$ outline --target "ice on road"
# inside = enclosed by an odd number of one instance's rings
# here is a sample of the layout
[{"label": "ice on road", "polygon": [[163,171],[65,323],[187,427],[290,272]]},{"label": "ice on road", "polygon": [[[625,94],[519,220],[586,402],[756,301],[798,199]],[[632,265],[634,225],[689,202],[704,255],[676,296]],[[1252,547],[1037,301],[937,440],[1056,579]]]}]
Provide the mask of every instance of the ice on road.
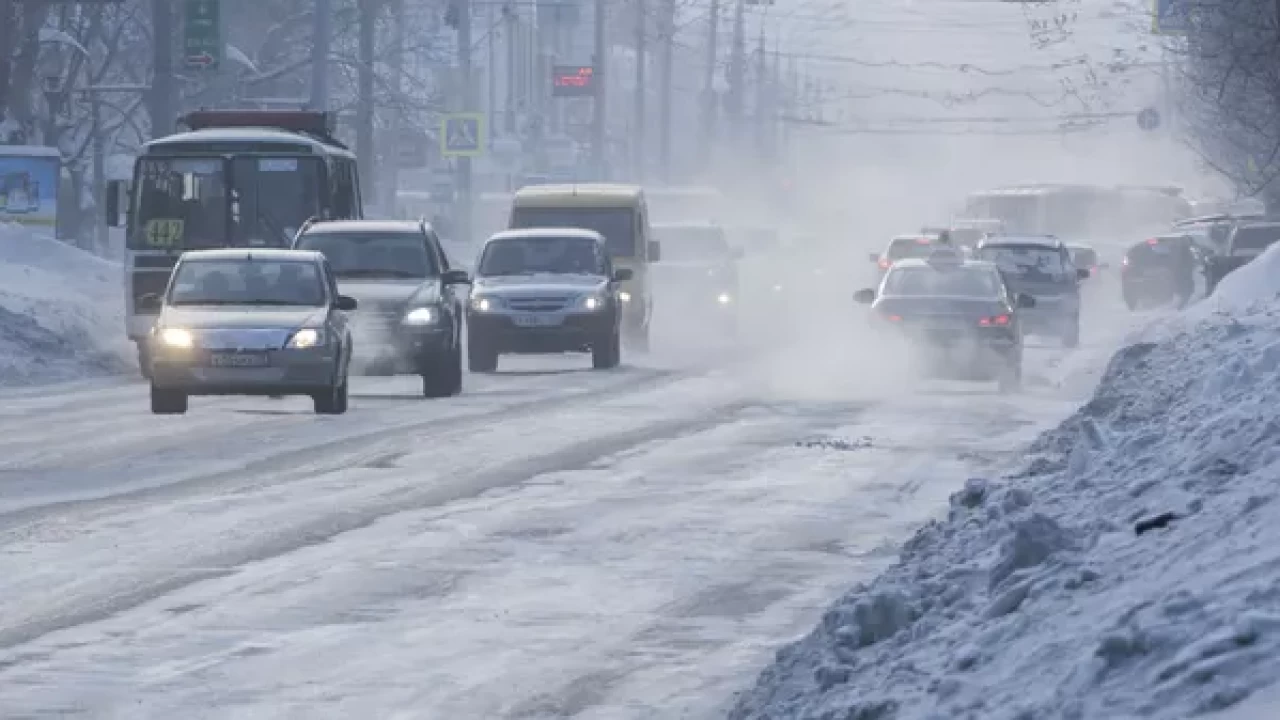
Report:
[{"label": "ice on road", "polygon": [[47,713],[105,717],[576,717],[593,718],[704,716],[715,713],[782,643],[806,629],[843,587],[891,561],[897,542],[939,509],[963,477],[996,462],[1070,407],[1047,391],[1009,399],[982,387],[947,386],[904,395],[804,397],[763,380],[777,369],[739,364],[716,370],[625,369],[619,373],[521,372],[473,380],[469,394],[450,404],[396,399],[399,380],[361,382],[361,401],[345,419],[315,418],[297,401],[206,400],[178,421],[144,415],[136,384],[67,394],[15,396],[0,419],[0,577],[0,708],[6,717]]}]

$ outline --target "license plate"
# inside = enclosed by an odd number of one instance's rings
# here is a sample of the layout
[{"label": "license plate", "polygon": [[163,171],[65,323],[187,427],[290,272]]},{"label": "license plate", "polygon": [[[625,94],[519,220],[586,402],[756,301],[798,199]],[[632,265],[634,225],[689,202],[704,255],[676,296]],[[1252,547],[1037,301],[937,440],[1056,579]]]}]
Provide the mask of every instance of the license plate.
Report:
[{"label": "license plate", "polygon": [[265,353],[216,353],[210,356],[210,365],[214,367],[262,367],[269,364],[269,356]]},{"label": "license plate", "polygon": [[560,316],[550,315],[526,314],[524,315],[517,315],[513,317],[514,324],[520,327],[532,328],[557,326],[561,324],[563,319]]}]

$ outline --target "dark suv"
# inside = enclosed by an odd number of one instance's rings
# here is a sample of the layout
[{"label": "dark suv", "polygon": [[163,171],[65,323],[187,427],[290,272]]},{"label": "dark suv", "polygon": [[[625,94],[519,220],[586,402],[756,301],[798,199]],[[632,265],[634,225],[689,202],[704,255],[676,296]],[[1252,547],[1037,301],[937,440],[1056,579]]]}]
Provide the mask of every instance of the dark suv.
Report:
[{"label": "dark suv", "polygon": [[351,220],[305,224],[294,239],[294,248],[323,252],[335,274],[341,294],[357,299],[359,310],[354,314],[352,330],[361,363],[369,374],[416,374],[422,377],[422,394],[427,397],[444,397],[458,394],[462,387],[462,346],[465,291],[459,288],[471,282],[467,272],[452,268],[435,232],[427,222]]},{"label": "dark suv", "polygon": [[1209,259],[1206,264],[1207,294],[1212,293],[1223,277],[1259,256],[1271,245],[1280,239],[1280,220],[1242,222],[1233,228],[1226,240],[1224,252]]},{"label": "dark suv", "polygon": [[1080,280],[1090,277],[1090,270],[1076,267],[1065,243],[1053,236],[1001,236],[987,236],[979,242],[974,254],[978,259],[993,262],[998,266],[1013,292],[1028,295],[1036,299],[1034,308],[1024,313],[1024,328],[1028,334],[1058,336],[1065,347],[1077,347],[1080,335]]}]

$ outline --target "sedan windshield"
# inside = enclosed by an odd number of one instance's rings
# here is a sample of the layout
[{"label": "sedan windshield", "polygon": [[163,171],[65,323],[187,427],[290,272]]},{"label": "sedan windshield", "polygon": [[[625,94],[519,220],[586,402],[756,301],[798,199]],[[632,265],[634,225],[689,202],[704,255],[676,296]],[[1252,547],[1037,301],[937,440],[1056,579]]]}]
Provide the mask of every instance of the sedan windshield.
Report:
[{"label": "sedan windshield", "polygon": [[168,303],[172,305],[256,305],[321,306],[325,304],[325,292],[318,265],[309,261],[203,260],[185,261],[179,264],[169,292]]},{"label": "sedan windshield", "polygon": [[1000,292],[1000,280],[995,271],[989,268],[958,268],[943,270],[920,267],[898,268],[892,270],[886,278],[883,294],[895,296],[936,296],[969,297],[988,299],[999,297]]},{"label": "sedan windshield", "polygon": [[301,236],[296,245],[297,249],[315,250],[324,254],[337,278],[401,278],[420,279],[439,274],[435,259],[427,250],[425,237],[419,232],[317,232]]},{"label": "sedan windshield", "polygon": [[496,240],[487,245],[478,264],[478,275],[483,276],[503,276],[545,274],[584,274],[605,275],[605,259],[598,243],[588,238],[568,237],[528,237]]}]

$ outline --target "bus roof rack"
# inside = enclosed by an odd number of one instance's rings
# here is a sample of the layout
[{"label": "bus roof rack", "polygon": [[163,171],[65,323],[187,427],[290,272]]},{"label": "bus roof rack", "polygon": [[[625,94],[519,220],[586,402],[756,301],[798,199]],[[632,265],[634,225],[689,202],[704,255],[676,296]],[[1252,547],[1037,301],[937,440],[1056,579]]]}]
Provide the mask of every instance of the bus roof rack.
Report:
[{"label": "bus roof rack", "polygon": [[337,118],[335,113],[311,110],[263,110],[253,109],[211,110],[204,109],[188,113],[179,119],[180,123],[193,131],[215,128],[273,128],[312,136],[326,143],[345,148],[335,137]]}]

